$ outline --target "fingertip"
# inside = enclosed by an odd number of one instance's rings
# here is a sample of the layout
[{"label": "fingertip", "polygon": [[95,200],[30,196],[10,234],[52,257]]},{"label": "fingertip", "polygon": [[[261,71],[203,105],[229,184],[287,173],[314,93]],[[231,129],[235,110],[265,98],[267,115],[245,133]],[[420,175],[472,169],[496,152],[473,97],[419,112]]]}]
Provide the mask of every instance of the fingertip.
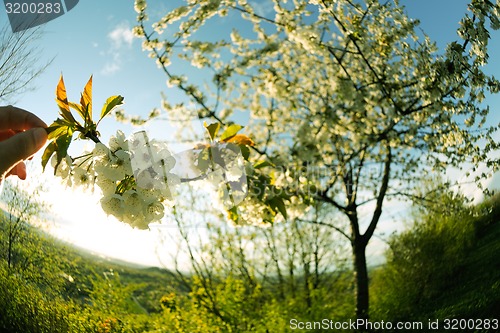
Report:
[{"label": "fingertip", "polygon": [[47,132],[44,128],[40,127],[33,129],[33,133],[37,147],[42,146],[44,145],[47,140],[48,137]]},{"label": "fingertip", "polygon": [[24,180],[27,178],[26,166],[24,162],[19,162],[19,163],[12,167],[6,174],[6,176],[17,176],[19,179]]},{"label": "fingertip", "polygon": [[25,163],[21,162],[16,166],[17,177],[18,176],[21,180],[25,180],[27,176],[26,166]]},{"label": "fingertip", "polygon": [[[17,134],[4,141],[0,141],[0,150],[3,158],[0,162],[1,167],[8,170],[11,166],[19,164],[19,162],[32,156],[45,145],[47,138],[47,133],[42,127],[37,127]],[[17,172],[19,170],[11,170],[15,172],[19,175],[22,180],[26,175],[25,166]]]}]

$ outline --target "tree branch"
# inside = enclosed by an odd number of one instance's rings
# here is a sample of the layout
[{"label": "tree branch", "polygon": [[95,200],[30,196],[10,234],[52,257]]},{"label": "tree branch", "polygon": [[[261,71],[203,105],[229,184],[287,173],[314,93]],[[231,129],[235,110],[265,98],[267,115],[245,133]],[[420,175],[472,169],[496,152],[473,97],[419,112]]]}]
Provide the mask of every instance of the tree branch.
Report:
[{"label": "tree branch", "polygon": [[351,242],[352,238],[346,233],[341,229],[335,226],[328,223],[316,220],[317,221],[308,220],[297,218],[297,221],[311,224],[325,226],[333,229],[338,232]]},{"label": "tree branch", "polygon": [[376,203],[376,207],[374,211],[372,219],[366,231],[362,236],[366,244],[372,236],[380,219],[382,212],[382,208],[383,202],[387,192],[390,178],[391,167],[392,161],[392,156],[391,147],[387,143],[387,154],[384,168],[384,172],[380,189],[378,194]]}]

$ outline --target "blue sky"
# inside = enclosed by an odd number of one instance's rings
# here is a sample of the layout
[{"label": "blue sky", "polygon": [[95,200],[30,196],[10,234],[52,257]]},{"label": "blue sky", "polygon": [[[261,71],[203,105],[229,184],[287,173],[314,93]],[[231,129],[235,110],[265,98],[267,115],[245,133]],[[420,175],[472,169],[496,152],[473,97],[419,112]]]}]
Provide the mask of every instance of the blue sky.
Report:
[{"label": "blue sky", "polygon": [[[130,30],[134,23],[136,15],[131,1],[107,0],[109,1],[81,1],[74,9],[58,19],[45,24],[43,38],[39,41],[40,49],[40,59],[45,60],[55,57],[53,64],[35,82],[36,90],[22,97],[18,105],[34,112],[47,122],[54,120],[57,112],[54,102],[54,93],[60,73],[64,74],[66,85],[70,99],[78,100],[80,92],[90,76],[94,74],[94,102],[98,107],[109,95],[120,94],[126,97],[127,111],[138,113],[158,105],[159,94],[165,84],[165,80],[154,64],[141,50],[140,41],[133,38]],[[1,11],[0,22],[4,22],[6,15]]]},{"label": "blue sky", "polygon": [[[79,94],[89,77],[93,74],[94,108],[98,110],[108,96],[119,94],[125,97],[125,109],[128,113],[146,115],[153,107],[159,107],[161,99],[160,93],[166,90],[166,77],[141,48],[141,41],[132,37],[131,28],[135,25],[136,14],[133,8],[133,1],[115,0],[81,0],[75,8],[66,14],[46,24],[42,38],[38,41],[40,62],[54,58],[53,64],[35,81],[35,89],[18,98],[17,106],[30,110],[50,124],[57,116],[57,109],[54,100],[54,93],[60,74],[64,74],[69,100],[79,100]],[[55,186],[48,194],[48,201],[53,201],[54,209],[58,211],[55,232],[58,236],[107,255],[119,257],[126,260],[142,262],[148,264],[157,264],[154,242],[157,236],[153,232],[135,231],[105,217],[102,213],[96,199]],[[410,17],[421,19],[421,27],[442,49],[448,41],[455,40],[459,20],[466,10],[467,0],[402,0]],[[101,130],[104,138],[108,137],[119,127],[129,134],[132,130],[129,126],[118,125],[111,119],[104,121]],[[165,4],[174,2],[150,1],[156,13],[165,13],[168,9]],[[500,54],[500,35],[496,32],[493,36],[491,55]],[[499,58],[492,55],[489,71],[500,74]],[[497,96],[487,101],[492,107],[492,113],[500,104],[500,100]],[[5,11],[0,6],[0,24],[4,24],[8,21]],[[217,31],[208,31],[217,34],[229,30],[220,24]],[[174,101],[180,98],[171,92],[169,98]],[[498,112],[494,119],[498,123]],[[262,0],[257,2],[262,6]]]}]

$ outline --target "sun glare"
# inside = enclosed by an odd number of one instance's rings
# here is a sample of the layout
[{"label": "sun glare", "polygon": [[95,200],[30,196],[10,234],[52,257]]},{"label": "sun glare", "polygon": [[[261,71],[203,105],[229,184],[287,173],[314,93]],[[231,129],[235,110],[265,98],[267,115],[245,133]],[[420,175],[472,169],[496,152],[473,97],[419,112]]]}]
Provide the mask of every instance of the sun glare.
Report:
[{"label": "sun glare", "polygon": [[[32,191],[39,184],[43,184],[44,189],[41,193],[41,200],[48,205],[49,212],[44,214],[45,222],[40,220],[37,224],[54,236],[77,247],[83,248],[93,253],[112,259],[117,259],[148,266],[160,266],[168,264],[166,258],[177,249],[161,242],[161,235],[154,227],[150,230],[137,230],[108,216],[103,212],[99,201],[100,197],[97,192],[76,190],[59,183],[59,178],[54,178],[50,171],[41,172],[37,166],[29,172],[29,178],[25,181],[9,180],[27,191]],[[5,202],[2,206],[5,210]],[[162,257],[161,262],[158,255]]]}]

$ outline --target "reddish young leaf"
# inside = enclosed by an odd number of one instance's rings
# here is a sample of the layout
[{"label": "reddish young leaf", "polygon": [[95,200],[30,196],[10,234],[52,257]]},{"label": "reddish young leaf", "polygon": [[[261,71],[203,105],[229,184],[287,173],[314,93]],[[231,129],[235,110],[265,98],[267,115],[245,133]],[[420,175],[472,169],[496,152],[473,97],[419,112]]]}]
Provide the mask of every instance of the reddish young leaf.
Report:
[{"label": "reddish young leaf", "polygon": [[81,99],[80,102],[81,106],[81,110],[77,110],[79,111],[81,116],[84,120],[86,124],[90,124],[92,120],[92,82],[93,76],[90,76],[90,78],[85,87],[81,95]]},{"label": "reddish young leaf", "polygon": [[224,142],[233,143],[239,145],[250,146],[254,146],[254,141],[247,136],[242,134],[238,134],[236,135],[235,135],[229,139]]},{"label": "reddish young leaf", "polygon": [[59,107],[60,111],[60,115],[65,119],[70,122],[75,122],[75,120],[70,111],[69,105],[67,97],[66,90],[63,78],[62,74],[56,89],[56,101]]}]

